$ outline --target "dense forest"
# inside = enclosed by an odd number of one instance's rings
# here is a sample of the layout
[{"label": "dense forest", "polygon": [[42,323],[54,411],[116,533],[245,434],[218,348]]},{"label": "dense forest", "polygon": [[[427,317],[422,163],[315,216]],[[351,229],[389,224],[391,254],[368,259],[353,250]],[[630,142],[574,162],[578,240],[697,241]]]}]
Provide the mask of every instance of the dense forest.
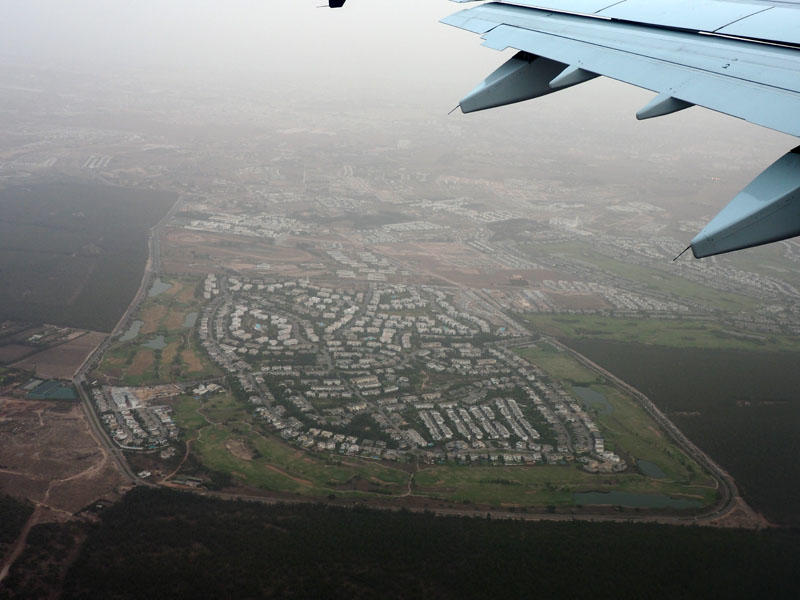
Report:
[{"label": "dense forest", "polygon": [[87,523],[78,520],[64,523],[47,523],[34,526],[29,533],[24,550],[13,564],[6,579],[0,585],[0,600],[38,599],[52,597],[56,597],[63,582],[66,570],[72,559],[76,556],[89,528]]},{"label": "dense forest", "polygon": [[33,506],[29,503],[25,503],[8,496],[0,495],[0,558],[4,557],[19,535],[23,527],[33,511]]},{"label": "dense forest", "polygon": [[109,332],[127,307],[139,287],[148,253],[147,241],[150,228],[157,223],[175,201],[175,196],[169,193],[140,189],[131,189],[61,178],[43,182],[5,187],[0,193],[0,270],[3,274],[3,284],[0,288],[0,317],[37,323],[44,322]]},{"label": "dense forest", "polygon": [[64,598],[140,598],[151,597],[212,598],[228,597],[335,598],[515,598],[530,597],[555,598],[583,597],[602,598],[797,598],[800,592],[800,532],[793,530],[750,531],[619,523],[498,521],[487,518],[464,518],[315,505],[266,505],[244,502],[227,502],[159,489],[137,488],[103,514],[100,524],[93,529],[66,578]]}]

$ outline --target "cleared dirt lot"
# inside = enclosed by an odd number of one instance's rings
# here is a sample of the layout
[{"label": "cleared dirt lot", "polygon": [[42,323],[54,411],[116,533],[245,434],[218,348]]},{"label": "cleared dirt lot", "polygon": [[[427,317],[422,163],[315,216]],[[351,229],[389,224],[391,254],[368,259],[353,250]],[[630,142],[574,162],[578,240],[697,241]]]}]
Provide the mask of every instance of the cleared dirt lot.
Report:
[{"label": "cleared dirt lot", "polygon": [[548,270],[538,269],[518,269],[509,267],[493,257],[461,243],[408,242],[401,244],[387,244],[374,246],[375,251],[403,264],[404,268],[416,274],[427,273],[451,284],[473,287],[502,287],[512,285],[517,278],[526,282],[533,283],[546,279],[572,279],[569,275]]},{"label": "cleared dirt lot", "polygon": [[31,371],[35,371],[37,375],[44,378],[65,379],[70,379],[89,353],[101,343],[107,334],[90,331],[63,344],[57,345],[27,357],[13,365],[16,368]]},{"label": "cleared dirt lot", "polygon": [[[162,258],[164,270],[169,273],[194,273],[223,272],[231,269],[239,271],[263,271],[260,266],[269,265],[269,272],[290,276],[305,275],[310,269],[301,265],[320,262],[320,258],[307,250],[266,242],[257,238],[177,229],[166,229],[162,237]],[[325,273],[325,268],[319,269],[319,273]]]},{"label": "cleared dirt lot", "polygon": [[123,480],[112,459],[93,437],[80,404],[69,402],[23,400],[0,396],[0,492],[17,497],[27,498],[45,508],[41,520],[63,520],[98,498],[114,499]]}]

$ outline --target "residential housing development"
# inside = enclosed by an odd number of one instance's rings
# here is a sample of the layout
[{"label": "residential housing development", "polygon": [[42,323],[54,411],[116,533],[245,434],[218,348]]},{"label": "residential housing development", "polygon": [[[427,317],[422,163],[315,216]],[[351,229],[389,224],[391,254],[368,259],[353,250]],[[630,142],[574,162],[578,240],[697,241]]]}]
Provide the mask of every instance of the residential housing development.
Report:
[{"label": "residential housing development", "polygon": [[581,459],[589,470],[622,470],[627,466],[619,456],[604,449],[602,433],[579,401],[513,350],[514,344],[526,338],[523,331],[493,324],[467,309],[461,295],[430,286],[376,283],[344,288],[320,286],[306,279],[268,280],[208,275],[203,289],[217,300],[209,304],[200,319],[199,336],[212,359],[239,382],[257,414],[267,426],[300,447],[325,452],[393,460],[496,462],[508,464],[556,463]]}]

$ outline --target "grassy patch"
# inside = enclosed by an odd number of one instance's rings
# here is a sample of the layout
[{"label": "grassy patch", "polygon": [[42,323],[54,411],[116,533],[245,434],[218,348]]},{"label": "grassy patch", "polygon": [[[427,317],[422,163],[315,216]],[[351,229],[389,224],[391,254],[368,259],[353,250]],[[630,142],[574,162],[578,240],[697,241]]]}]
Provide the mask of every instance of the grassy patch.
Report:
[{"label": "grassy patch", "polygon": [[556,380],[566,381],[579,385],[589,385],[602,381],[601,377],[576,361],[566,352],[546,343],[540,343],[535,347],[520,349],[517,353],[538,366]]},{"label": "grassy patch", "polygon": [[[578,396],[572,389],[576,386],[586,386],[603,395],[612,410],[601,410],[592,406],[585,407],[602,431],[607,447],[621,455],[629,462],[629,469],[625,473],[612,475],[595,475],[579,471],[571,472],[561,467],[537,467],[527,470],[544,473],[550,468],[552,475],[541,485],[536,485],[541,474],[533,475],[521,482],[522,488],[495,490],[499,497],[518,499],[532,493],[527,487],[534,486],[538,496],[536,504],[558,504],[565,501],[562,492],[567,491],[571,501],[571,494],[577,491],[586,491],[585,486],[593,486],[597,490],[614,490],[641,493],[652,493],[695,497],[708,504],[715,499],[714,479],[668,438],[636,400],[608,383],[600,376],[581,364],[569,354],[543,342],[532,348],[517,350],[520,354],[541,368],[551,377],[559,381],[577,400]],[[662,479],[653,479],[637,474],[635,464],[639,459],[655,463],[667,476]],[[485,496],[485,492],[468,485],[459,492],[468,499]]]},{"label": "grassy patch", "polygon": [[633,319],[591,315],[554,315],[532,314],[525,317],[534,328],[546,334],[569,339],[597,339],[667,346],[718,349],[775,351],[780,350],[800,351],[800,342],[794,337],[777,334],[761,334],[754,332],[738,331],[721,323],[691,320]]},{"label": "grassy patch", "polygon": [[[229,473],[247,485],[271,490],[316,495],[333,493],[366,497],[372,495],[398,494],[405,490],[408,474],[404,469],[389,467],[381,463],[334,455],[317,455],[295,448],[268,434],[263,434],[251,423],[252,417],[248,406],[238,401],[230,393],[201,399],[186,395],[180,397],[174,408],[174,419],[186,436],[195,440],[193,448],[202,464],[211,470]],[[253,454],[249,460],[237,455],[233,443],[245,445]]]},{"label": "grassy patch", "polygon": [[525,506],[568,506],[574,504],[573,494],[577,492],[594,491],[620,491],[645,494],[660,494],[694,498],[710,504],[716,496],[713,489],[699,485],[684,485],[666,480],[656,480],[631,472],[609,475],[592,474],[582,470],[576,465],[549,465],[526,467],[481,467],[444,465],[424,469],[414,477],[419,493],[438,499],[498,506],[506,504]]}]

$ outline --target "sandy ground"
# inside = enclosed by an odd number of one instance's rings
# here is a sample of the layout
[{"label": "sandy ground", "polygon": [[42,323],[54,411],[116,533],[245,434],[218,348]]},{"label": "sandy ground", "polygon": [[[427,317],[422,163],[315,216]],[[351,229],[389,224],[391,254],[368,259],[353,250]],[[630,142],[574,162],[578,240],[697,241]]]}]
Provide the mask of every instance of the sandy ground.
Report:
[{"label": "sandy ground", "polygon": [[22,400],[0,396],[0,491],[10,495],[29,499],[43,508],[40,519],[49,520],[68,518],[98,498],[115,498],[123,479],[118,472],[114,462],[92,436],[80,403]]},{"label": "sandy ground", "polygon": [[27,357],[12,366],[26,370],[35,371],[40,378],[70,379],[86,357],[101,343],[107,335],[103,333],[89,331],[65,343],[57,345]]}]

